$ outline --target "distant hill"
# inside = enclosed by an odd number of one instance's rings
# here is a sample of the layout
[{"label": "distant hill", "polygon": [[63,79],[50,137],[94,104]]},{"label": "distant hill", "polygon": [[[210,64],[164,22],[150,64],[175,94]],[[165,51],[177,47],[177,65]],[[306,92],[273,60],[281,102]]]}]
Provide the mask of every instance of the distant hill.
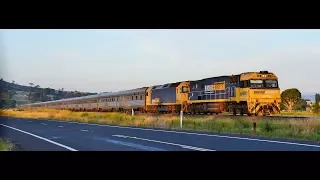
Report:
[{"label": "distant hill", "polygon": [[312,101],[315,101],[315,96],[316,92],[309,92],[307,93],[302,93],[302,98],[304,99],[308,99]]},{"label": "distant hill", "polygon": [[308,99],[312,101],[313,101],[317,100],[315,98],[316,93],[312,94],[313,93],[302,93],[302,98],[304,99]]},{"label": "distant hill", "polygon": [[42,88],[38,85],[36,85],[32,84],[28,86],[22,85],[17,84],[13,82],[12,83],[5,81],[2,78],[0,81],[0,107],[14,107],[18,104],[24,104],[36,102],[44,102],[54,100],[64,99],[68,98],[79,97],[97,94],[97,93],[82,92],[76,91],[65,91],[62,89],[58,89],[58,90],[50,88]]}]

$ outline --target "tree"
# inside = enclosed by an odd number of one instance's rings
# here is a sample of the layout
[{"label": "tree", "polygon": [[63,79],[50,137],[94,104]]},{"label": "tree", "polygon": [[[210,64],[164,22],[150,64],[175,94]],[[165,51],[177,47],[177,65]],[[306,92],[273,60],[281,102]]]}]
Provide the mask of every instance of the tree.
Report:
[{"label": "tree", "polygon": [[294,106],[294,110],[296,110],[305,111],[307,107],[307,101],[305,99],[301,99],[300,102],[299,102]]},{"label": "tree", "polygon": [[320,102],[320,94],[318,93],[316,93],[315,96],[315,100]]},{"label": "tree", "polygon": [[316,115],[317,114],[320,112],[320,107],[319,102],[317,99],[313,106],[313,111]]},{"label": "tree", "polygon": [[298,89],[294,88],[293,88],[285,90],[281,94],[281,99],[282,103],[286,109],[290,112],[292,111],[297,104],[301,102],[301,93]]}]

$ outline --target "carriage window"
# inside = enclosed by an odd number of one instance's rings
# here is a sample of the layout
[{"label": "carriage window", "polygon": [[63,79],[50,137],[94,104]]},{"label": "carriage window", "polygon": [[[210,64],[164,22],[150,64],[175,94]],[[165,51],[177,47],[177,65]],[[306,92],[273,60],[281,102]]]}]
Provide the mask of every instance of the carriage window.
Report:
[{"label": "carriage window", "polygon": [[138,100],[138,96],[136,96],[136,100]]},{"label": "carriage window", "polygon": [[141,94],[140,99],[141,101],[143,99]]}]

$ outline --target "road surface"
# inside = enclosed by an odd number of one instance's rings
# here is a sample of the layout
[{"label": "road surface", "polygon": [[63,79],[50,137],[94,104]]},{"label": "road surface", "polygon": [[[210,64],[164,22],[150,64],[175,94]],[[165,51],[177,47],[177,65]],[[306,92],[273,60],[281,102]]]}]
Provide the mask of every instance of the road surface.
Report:
[{"label": "road surface", "polygon": [[320,151],[320,144],[315,142],[314,143],[301,141],[287,141],[256,137],[231,135],[226,135],[206,133],[182,132],[177,131],[115,126],[71,122],[48,120],[39,120],[19,118],[0,117],[0,137],[4,137],[8,138],[23,150],[28,151]]}]

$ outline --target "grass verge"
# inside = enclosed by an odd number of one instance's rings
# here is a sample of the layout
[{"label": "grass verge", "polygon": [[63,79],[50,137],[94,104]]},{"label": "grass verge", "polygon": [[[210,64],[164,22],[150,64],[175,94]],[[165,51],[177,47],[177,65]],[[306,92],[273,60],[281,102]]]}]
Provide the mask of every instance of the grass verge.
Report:
[{"label": "grass verge", "polygon": [[312,112],[302,111],[295,111],[291,112],[281,112],[280,114],[276,114],[273,116],[305,116],[316,117],[320,117],[320,114],[316,114]]},{"label": "grass verge", "polygon": [[[256,135],[260,136],[307,140],[316,141],[320,141],[320,117],[311,117],[307,119],[299,120],[291,119],[287,120],[275,120],[275,118],[269,119],[258,119],[255,117],[229,117],[209,116],[203,117],[186,115],[183,120],[183,130],[213,132],[224,133]],[[73,112],[68,110],[38,109],[20,111],[11,109],[1,111],[0,115],[4,116],[39,119],[51,119],[82,122],[89,123],[104,124],[124,126],[144,127],[151,128],[159,128],[175,130],[180,130],[180,120],[178,116],[166,115],[153,116],[139,115],[133,116],[120,113],[78,112]],[[256,122],[256,129],[253,128],[253,122]]]},{"label": "grass verge", "polygon": [[11,151],[14,147],[14,145],[13,144],[8,141],[10,140],[5,140],[0,138],[0,151]]}]

